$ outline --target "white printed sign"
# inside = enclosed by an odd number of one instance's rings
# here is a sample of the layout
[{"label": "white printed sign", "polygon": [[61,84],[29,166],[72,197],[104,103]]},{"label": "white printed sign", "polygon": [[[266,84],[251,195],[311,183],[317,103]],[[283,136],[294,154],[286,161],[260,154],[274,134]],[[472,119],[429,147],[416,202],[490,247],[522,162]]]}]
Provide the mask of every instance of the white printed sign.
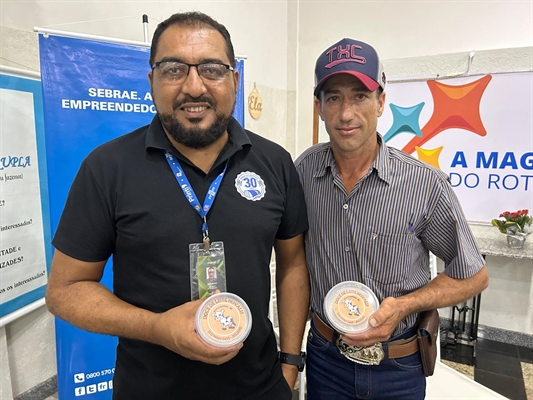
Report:
[{"label": "white printed sign", "polygon": [[[40,173],[37,147],[34,93],[24,90],[27,80],[2,74],[2,85],[0,89],[0,128],[1,136],[0,159],[0,302],[1,317],[25,304],[17,300],[43,286],[37,296],[42,297],[47,280],[45,243],[41,196]],[[19,79],[23,90],[10,89],[12,82],[17,83]],[[30,295],[28,301],[35,301]],[[37,86],[40,90],[40,84],[37,80]]]},{"label": "white printed sign", "polygon": [[[464,77],[437,81],[394,83],[386,84],[386,103],[384,113],[378,120],[378,129],[388,146],[395,147],[447,173],[469,221],[489,222],[503,212],[526,209],[533,212],[533,73],[525,72]],[[322,125],[320,135],[321,142],[329,140]]]}]

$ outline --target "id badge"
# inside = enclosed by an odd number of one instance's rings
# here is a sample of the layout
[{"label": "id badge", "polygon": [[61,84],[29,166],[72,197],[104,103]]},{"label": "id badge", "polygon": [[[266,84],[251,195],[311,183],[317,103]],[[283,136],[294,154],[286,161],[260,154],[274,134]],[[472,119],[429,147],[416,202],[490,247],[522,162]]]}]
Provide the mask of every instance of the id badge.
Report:
[{"label": "id badge", "polygon": [[191,300],[195,300],[205,298],[214,293],[222,292],[226,292],[226,278],[224,248],[223,242],[212,242],[209,249],[205,249],[204,243],[194,243],[189,245],[190,263],[191,293]]}]

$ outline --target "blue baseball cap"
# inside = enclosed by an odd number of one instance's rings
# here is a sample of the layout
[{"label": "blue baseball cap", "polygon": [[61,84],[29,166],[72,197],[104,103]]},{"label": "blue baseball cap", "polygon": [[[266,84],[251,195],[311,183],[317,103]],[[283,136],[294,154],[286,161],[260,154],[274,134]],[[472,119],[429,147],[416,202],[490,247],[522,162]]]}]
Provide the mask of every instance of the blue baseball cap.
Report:
[{"label": "blue baseball cap", "polygon": [[345,73],[357,77],[365,86],[369,91],[375,91],[378,87],[385,88],[386,79],[384,71],[378,55],[374,48],[366,43],[347,38],[345,38],[331,46],[322,53],[317,60],[315,70],[315,84],[314,95],[318,97],[318,95],[323,85],[328,78],[334,75]]}]

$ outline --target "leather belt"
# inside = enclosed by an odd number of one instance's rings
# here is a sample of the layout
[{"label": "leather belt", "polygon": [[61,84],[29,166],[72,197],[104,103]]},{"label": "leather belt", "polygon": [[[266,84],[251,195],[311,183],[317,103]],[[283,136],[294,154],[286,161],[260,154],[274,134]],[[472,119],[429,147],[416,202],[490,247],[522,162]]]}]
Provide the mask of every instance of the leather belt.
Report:
[{"label": "leather belt", "polygon": [[419,351],[419,348],[416,334],[410,338],[394,340],[390,342],[378,343],[374,345],[365,347],[351,346],[342,340],[342,336],[328,326],[315,314],[313,314],[313,322],[317,331],[329,341],[335,344],[341,353],[352,361],[366,365],[378,365],[383,358],[399,358],[411,355]]}]

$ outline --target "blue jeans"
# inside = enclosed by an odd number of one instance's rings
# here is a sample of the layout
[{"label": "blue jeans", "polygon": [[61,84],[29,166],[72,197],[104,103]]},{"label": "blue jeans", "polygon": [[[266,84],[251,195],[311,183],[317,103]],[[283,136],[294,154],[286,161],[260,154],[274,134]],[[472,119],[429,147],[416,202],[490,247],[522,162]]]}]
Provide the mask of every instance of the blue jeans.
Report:
[{"label": "blue jeans", "polygon": [[[306,376],[307,380],[307,400],[345,400],[362,399],[373,400],[378,399],[417,400],[425,398],[426,383],[421,363],[420,352],[406,357],[393,359],[384,358],[378,366],[369,366],[358,364],[349,360],[338,351],[337,347],[322,336],[311,323],[307,344]],[[393,340],[413,336],[412,331],[394,338]]]}]

